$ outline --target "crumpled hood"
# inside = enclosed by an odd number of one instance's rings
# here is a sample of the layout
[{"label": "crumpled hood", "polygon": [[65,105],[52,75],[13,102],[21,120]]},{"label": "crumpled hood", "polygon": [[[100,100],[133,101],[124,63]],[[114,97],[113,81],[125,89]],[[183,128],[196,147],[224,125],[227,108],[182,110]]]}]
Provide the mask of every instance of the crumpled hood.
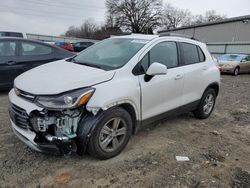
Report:
[{"label": "crumpled hood", "polygon": [[116,71],[105,71],[100,69],[74,63],[65,61],[65,60],[58,61],[47,64],[37,67],[22,74],[15,79],[14,84],[17,88],[26,92],[36,95],[49,95],[58,94],[67,91],[75,89],[94,85],[103,82],[107,81],[112,79]]}]

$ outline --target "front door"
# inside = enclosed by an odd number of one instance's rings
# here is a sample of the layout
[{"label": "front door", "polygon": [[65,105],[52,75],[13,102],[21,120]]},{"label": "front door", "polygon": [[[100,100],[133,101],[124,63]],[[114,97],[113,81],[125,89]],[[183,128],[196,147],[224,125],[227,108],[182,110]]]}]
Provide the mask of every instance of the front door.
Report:
[{"label": "front door", "polygon": [[176,109],[183,103],[182,99],[183,79],[183,72],[182,67],[179,67],[178,59],[178,55],[177,44],[174,42],[160,42],[153,47],[144,57],[140,62],[142,67],[143,67],[144,73],[150,65],[155,62],[160,63],[167,66],[167,75],[158,75],[154,76],[151,80],[145,82],[145,74],[139,76],[139,82],[140,80],[142,98],[141,99],[141,115],[142,120],[150,119],[155,116],[160,118],[166,114],[164,113],[171,110]]}]

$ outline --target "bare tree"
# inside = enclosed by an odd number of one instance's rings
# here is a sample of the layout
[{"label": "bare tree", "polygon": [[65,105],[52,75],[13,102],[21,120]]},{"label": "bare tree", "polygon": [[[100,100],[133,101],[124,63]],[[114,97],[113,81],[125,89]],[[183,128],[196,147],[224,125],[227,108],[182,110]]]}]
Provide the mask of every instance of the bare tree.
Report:
[{"label": "bare tree", "polygon": [[189,10],[179,9],[175,7],[174,7],[167,3],[164,8],[162,18],[162,26],[166,29],[171,29],[183,26],[186,26],[191,24],[192,16],[190,11]]},{"label": "bare tree", "polygon": [[68,30],[66,31],[65,36],[71,37],[88,38],[93,38],[93,33],[94,33],[98,30],[98,26],[95,24],[93,20],[89,19],[85,21],[84,22],[80,27],[70,26]]},{"label": "bare tree", "polygon": [[113,24],[112,26],[119,27],[127,31],[130,31],[134,33],[148,33],[158,26],[160,25],[161,14],[162,8],[162,0],[106,0],[107,14],[107,15],[109,22]]},{"label": "bare tree", "polygon": [[211,10],[209,11],[205,11],[207,12],[203,15],[200,15],[194,16],[193,23],[204,23],[217,21],[227,18],[225,17],[227,16],[223,15],[218,14],[215,10]]},{"label": "bare tree", "polygon": [[64,35],[64,36],[69,37],[73,37],[89,39],[93,39],[100,40],[110,37],[110,35],[118,35],[123,34],[122,30],[118,27],[112,27],[107,25],[99,26],[92,20],[90,19],[88,20],[86,20],[82,25],[78,27],[74,26],[70,26]]}]

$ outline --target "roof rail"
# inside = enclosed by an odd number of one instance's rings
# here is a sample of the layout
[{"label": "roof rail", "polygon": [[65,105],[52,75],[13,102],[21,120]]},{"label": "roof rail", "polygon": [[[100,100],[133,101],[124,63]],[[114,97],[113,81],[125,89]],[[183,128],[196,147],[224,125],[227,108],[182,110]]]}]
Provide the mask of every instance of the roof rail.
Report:
[{"label": "roof rail", "polygon": [[191,36],[182,34],[172,33],[161,33],[160,32],[159,37],[171,36],[175,37],[179,37],[186,38],[194,40],[199,41],[199,40]]}]

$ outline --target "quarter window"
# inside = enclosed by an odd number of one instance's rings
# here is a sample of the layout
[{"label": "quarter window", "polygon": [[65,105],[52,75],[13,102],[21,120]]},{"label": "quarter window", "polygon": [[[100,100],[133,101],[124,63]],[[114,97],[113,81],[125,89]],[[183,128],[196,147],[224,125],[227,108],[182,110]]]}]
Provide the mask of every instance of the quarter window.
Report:
[{"label": "quarter window", "polygon": [[15,56],[16,48],[16,44],[15,42],[7,41],[2,41],[4,42],[0,42],[0,55],[1,57],[8,56]]},{"label": "quarter window", "polygon": [[52,53],[52,48],[48,47],[48,46],[36,43],[24,42],[22,44],[22,55],[26,56],[33,55],[47,55],[51,53]]},{"label": "quarter window", "polygon": [[205,56],[203,52],[199,46],[197,46],[199,57],[200,62],[204,62],[206,58],[205,57]]}]

